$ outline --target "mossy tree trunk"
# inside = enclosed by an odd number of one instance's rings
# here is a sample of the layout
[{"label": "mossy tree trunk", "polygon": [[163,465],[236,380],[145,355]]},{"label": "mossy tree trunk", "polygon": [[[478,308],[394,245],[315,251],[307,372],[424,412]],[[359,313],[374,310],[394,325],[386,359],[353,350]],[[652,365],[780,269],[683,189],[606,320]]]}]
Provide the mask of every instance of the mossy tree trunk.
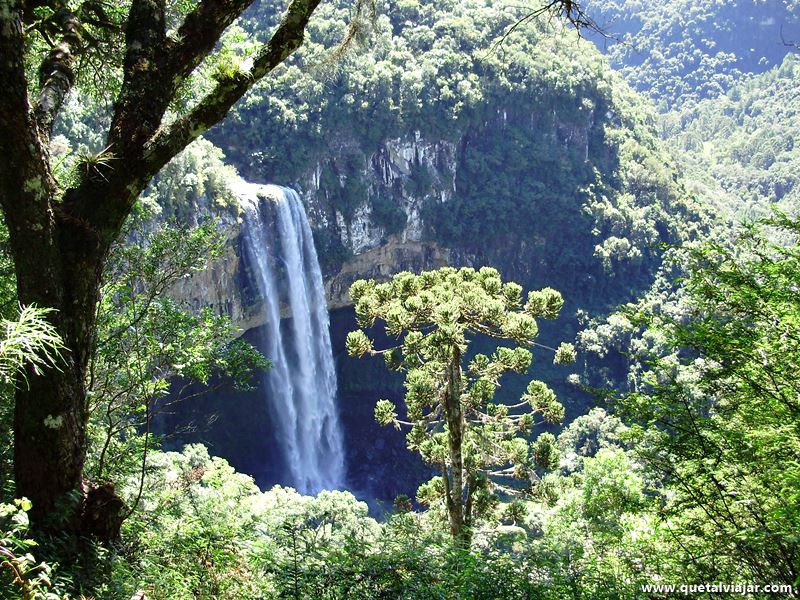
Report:
[{"label": "mossy tree trunk", "polygon": [[[465,495],[463,475],[464,471],[463,450],[464,420],[463,408],[461,404],[462,384],[461,354],[459,348],[454,345],[447,368],[447,383],[444,398],[443,412],[448,430],[448,444],[450,463],[449,471],[445,468],[443,474],[445,482],[446,503],[452,537],[460,545],[468,547],[471,539],[471,530],[469,526],[469,516],[465,510]],[[470,491],[466,489],[466,495],[470,497]]]}]

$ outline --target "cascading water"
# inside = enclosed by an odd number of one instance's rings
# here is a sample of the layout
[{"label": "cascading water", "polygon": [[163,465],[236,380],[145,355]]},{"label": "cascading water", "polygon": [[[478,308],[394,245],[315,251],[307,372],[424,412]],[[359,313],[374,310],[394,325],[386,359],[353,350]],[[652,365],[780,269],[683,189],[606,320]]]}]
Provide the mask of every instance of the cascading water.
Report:
[{"label": "cascading water", "polygon": [[[259,185],[241,182],[236,191],[238,196],[252,207],[246,211],[246,246],[251,259],[256,286],[264,303],[266,330],[264,353],[274,365],[265,376],[273,415],[279,430],[276,434],[282,445],[293,485],[302,493],[313,494],[325,489],[337,489],[343,485],[345,471],[343,441],[336,404],[337,383],[329,331],[329,321],[322,277],[310,227],[300,198],[294,190],[274,185]],[[287,307],[290,320],[281,327],[281,300]]]}]

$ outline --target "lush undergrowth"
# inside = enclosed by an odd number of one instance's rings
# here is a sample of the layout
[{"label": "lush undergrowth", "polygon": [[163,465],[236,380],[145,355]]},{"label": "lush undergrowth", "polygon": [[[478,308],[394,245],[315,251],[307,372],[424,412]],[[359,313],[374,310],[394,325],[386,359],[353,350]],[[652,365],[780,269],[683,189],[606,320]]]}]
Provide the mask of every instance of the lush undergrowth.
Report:
[{"label": "lush undergrowth", "polygon": [[[632,393],[609,396],[620,417],[597,408],[569,424],[548,447],[549,472],[534,477],[526,487],[489,486],[496,493],[471,522],[471,544],[451,540],[443,495],[424,483],[417,496],[426,509],[401,496],[381,522],[369,516],[367,505],[348,492],[334,491],[307,498],[281,486],[262,493],[251,480],[197,444],[180,453],[151,451],[143,472],[131,467],[131,460],[114,462],[109,474],[131,505],[119,541],[104,545],[70,536],[29,538],[25,513],[29,506],[25,499],[2,505],[0,512],[4,598],[121,598],[141,590],[152,599],[210,598],[651,598],[641,585],[705,582],[758,585],[798,586],[798,456],[800,441],[797,373],[800,344],[794,326],[800,318],[800,253],[796,245],[800,222],[779,215],[764,226],[792,244],[773,245],[774,234],[751,229],[732,250],[710,243],[686,251],[682,268],[687,276],[678,304],[644,302],[619,317],[633,347],[636,385]],[[141,456],[146,437],[129,430],[122,454]],[[435,462],[439,453],[432,445],[422,455]],[[377,419],[387,422],[385,407],[378,402]]]},{"label": "lush undergrowth", "polygon": [[[610,598],[636,596],[639,585],[665,575],[664,566],[671,562],[664,532],[649,508],[654,502],[645,495],[645,479],[619,438],[626,428],[599,408],[566,429],[559,441],[565,459],[563,471],[547,476],[534,499],[499,504],[477,527],[470,551],[453,546],[439,510],[413,511],[409,500],[399,499],[388,518],[380,523],[369,516],[367,506],[347,492],[323,492],[315,497],[303,497],[291,489],[278,487],[261,493],[248,476],[236,473],[224,460],[210,457],[202,446],[187,446],[182,453],[153,453],[139,510],[125,522],[120,543],[107,547],[82,543],[80,560],[70,559],[71,548],[62,540],[45,539],[39,547],[26,545],[23,511],[7,508],[5,542],[26,570],[32,597],[80,592],[95,598],[127,598],[139,590],[157,599],[224,598]],[[37,564],[27,555],[56,557],[30,577]]]}]

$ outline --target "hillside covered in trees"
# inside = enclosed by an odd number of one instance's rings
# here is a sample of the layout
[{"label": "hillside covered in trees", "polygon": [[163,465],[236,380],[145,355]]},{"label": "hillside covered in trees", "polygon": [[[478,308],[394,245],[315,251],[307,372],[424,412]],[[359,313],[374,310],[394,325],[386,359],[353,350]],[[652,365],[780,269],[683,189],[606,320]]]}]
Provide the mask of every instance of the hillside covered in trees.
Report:
[{"label": "hillside covered in trees", "polygon": [[739,597],[797,597],[800,584],[799,278],[797,46],[800,10],[793,2],[641,2],[518,4],[496,1],[260,1],[0,2],[0,134],[9,147],[0,165],[0,599],[442,598],[463,599]]},{"label": "hillside covered in trees", "polygon": [[798,205],[798,152],[795,145],[798,134],[796,116],[800,107],[800,96],[795,85],[800,67],[794,54],[789,54],[780,65],[747,81],[734,85],[725,95],[699,103],[694,109],[669,114],[663,118],[663,130],[676,154],[684,157],[686,172],[710,189],[704,195],[720,198],[728,208],[738,215],[762,216],[771,204],[794,211]]},{"label": "hillside covered in trees", "polygon": [[601,47],[607,49],[612,62],[635,88],[647,95],[663,110],[680,109],[706,98],[714,98],[727,91],[736,83],[781,64],[785,55],[796,47],[800,36],[800,7],[791,0],[767,0],[763,2],[741,2],[733,0],[691,2],[682,0],[632,2],[623,0],[588,4],[588,11],[607,37],[598,41]]}]

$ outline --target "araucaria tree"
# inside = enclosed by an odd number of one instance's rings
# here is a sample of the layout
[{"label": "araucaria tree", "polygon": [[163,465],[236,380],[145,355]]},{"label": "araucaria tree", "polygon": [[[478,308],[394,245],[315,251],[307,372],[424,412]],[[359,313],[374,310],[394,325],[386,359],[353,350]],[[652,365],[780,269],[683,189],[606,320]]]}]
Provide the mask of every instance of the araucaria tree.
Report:
[{"label": "araucaria tree", "polygon": [[[508,404],[494,400],[502,375],[508,372],[527,373],[533,358],[529,349],[538,333],[537,318],[555,319],[564,303],[561,294],[550,288],[530,292],[523,303],[523,288],[514,282],[503,283],[497,270],[487,267],[479,269],[448,267],[415,275],[407,272],[397,274],[388,282],[379,284],[372,280],[357,280],[350,289],[360,327],[369,328],[383,320],[387,334],[400,340],[396,346],[377,350],[363,329],[351,332],[346,339],[348,354],[355,356],[382,354],[389,369],[406,372],[405,389],[406,420],[401,420],[394,404],[387,400],[379,400],[374,411],[379,424],[409,425],[408,447],[440,470],[442,474],[420,488],[419,499],[427,504],[443,498],[453,539],[464,546],[470,542],[474,520],[493,506],[498,491],[515,495],[538,482],[537,470],[550,468],[558,461],[554,436],[542,432],[531,444],[528,440],[535,424],[560,422],[565,412],[551,389],[541,381],[533,380],[518,403]],[[511,345],[499,345],[491,355],[469,354],[469,342],[480,334]],[[563,343],[555,352],[555,363],[574,361],[574,347]],[[514,478],[528,483],[523,485],[513,483]]]},{"label": "araucaria tree", "polygon": [[[34,523],[47,526],[45,517],[60,514],[68,519],[51,526],[80,529],[83,501],[88,490],[83,477],[87,422],[86,373],[95,335],[96,310],[101,276],[108,253],[142,190],[168,161],[221,118],[250,87],[288,57],[302,42],[307,21],[320,0],[292,0],[270,38],[239,68],[218,69],[208,93],[180,111],[185,87],[195,71],[212,56],[223,32],[254,0],[199,0],[191,3],[168,0],[72,0],[0,0],[0,136],[4,151],[0,161],[0,203],[8,227],[20,303],[55,309],[46,315],[64,342],[64,363],[58,368],[27,369],[27,385],[20,385],[15,398],[15,474],[17,494],[32,500]],[[90,86],[101,81],[95,92],[112,100],[112,112],[103,153],[84,157],[71,182],[59,185],[50,161],[49,144],[55,120],[74,84]]]}]

